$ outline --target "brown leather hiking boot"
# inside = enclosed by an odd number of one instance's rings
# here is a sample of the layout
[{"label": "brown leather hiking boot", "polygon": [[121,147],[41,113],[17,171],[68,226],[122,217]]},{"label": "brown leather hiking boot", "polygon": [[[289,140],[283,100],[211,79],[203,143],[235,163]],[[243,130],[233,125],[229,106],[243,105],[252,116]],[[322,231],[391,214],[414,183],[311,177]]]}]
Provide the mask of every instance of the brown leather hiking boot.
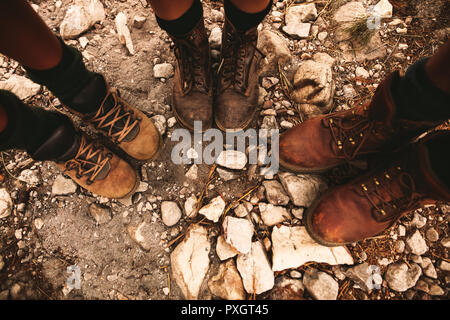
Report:
[{"label": "brown leather hiking boot", "polygon": [[390,88],[392,82],[397,80],[399,76],[397,71],[390,75],[379,85],[375,94],[370,103],[362,106],[355,107],[349,110],[316,117],[303,122],[281,135],[279,147],[279,157],[280,165],[293,171],[305,173],[320,173],[361,156],[386,151],[391,151],[406,143],[414,137],[437,125],[435,122],[417,122],[395,118],[395,107]]},{"label": "brown leather hiking boot", "polygon": [[[132,193],[138,185],[139,181],[135,172],[129,164],[103,146],[95,144],[86,137],[83,133],[79,134],[74,131],[72,125],[66,121],[62,121],[61,125],[54,132],[36,151],[32,156],[35,160],[50,159],[56,162],[59,169],[69,176],[78,184],[87,190],[98,195],[110,198],[122,198]],[[61,150],[62,140],[73,139],[73,143],[68,150]]]},{"label": "brown leather hiking boot", "polygon": [[92,125],[98,130],[110,139],[123,150],[132,157],[138,160],[148,160],[154,158],[159,150],[161,145],[161,138],[159,133],[153,123],[146,115],[136,108],[130,105],[120,97],[119,89],[111,88],[106,83],[106,90],[107,94],[99,108],[96,112],[86,115],[81,114],[66,106],[64,107],[76,114]]},{"label": "brown leather hiking boot", "polygon": [[235,131],[244,130],[251,122],[257,110],[259,92],[257,67],[261,54],[256,48],[258,36],[257,26],[243,33],[238,31],[226,17],[222,37],[221,61],[218,72],[218,79],[215,112],[215,120],[217,127],[223,131]]},{"label": "brown leather hiking boot", "polygon": [[186,128],[192,131],[194,130],[194,121],[202,121],[202,132],[212,127],[212,106],[213,100],[212,89],[211,63],[210,50],[203,19],[201,19],[195,27],[188,33],[182,36],[169,35],[172,39],[175,45],[174,51],[176,58],[176,63],[173,88],[172,103],[174,113],[178,121]]},{"label": "brown leather hiking boot", "polygon": [[305,211],[305,221],[306,229],[314,240],[329,247],[354,242],[377,235],[393,225],[398,219],[407,213],[427,204],[433,204],[439,201],[450,201],[450,190],[438,177],[431,167],[428,150],[424,143],[435,136],[443,134],[450,136],[449,132],[440,131],[429,135],[420,141],[393,155],[387,155],[379,167],[347,184],[333,188],[318,199]]}]

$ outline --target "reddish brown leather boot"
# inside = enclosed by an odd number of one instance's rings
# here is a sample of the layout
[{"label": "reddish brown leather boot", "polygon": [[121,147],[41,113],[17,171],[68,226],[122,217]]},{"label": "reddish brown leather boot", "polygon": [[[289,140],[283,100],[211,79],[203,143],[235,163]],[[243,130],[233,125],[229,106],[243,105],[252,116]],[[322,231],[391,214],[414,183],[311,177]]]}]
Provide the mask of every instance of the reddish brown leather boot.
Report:
[{"label": "reddish brown leather boot", "polygon": [[222,36],[222,47],[221,52],[222,60],[219,68],[218,75],[217,93],[215,105],[215,120],[217,127],[223,131],[235,131],[244,130],[251,122],[257,110],[259,92],[257,66],[261,55],[256,48],[258,36],[257,27],[252,28],[244,33],[237,30],[232,24],[228,18],[226,18]]},{"label": "reddish brown leather boot", "polygon": [[306,229],[313,239],[326,246],[333,246],[356,242],[379,234],[391,226],[401,217],[411,211],[417,209],[426,204],[433,204],[437,201],[450,201],[450,189],[440,179],[430,165],[429,154],[425,142],[441,135],[446,135],[448,142],[450,131],[438,131],[411,145],[400,152],[392,155],[387,155],[379,167],[345,185],[336,187],[330,190],[312,204],[305,212],[305,221]]},{"label": "reddish brown leather boot", "polygon": [[203,19],[201,19],[193,30],[182,36],[178,36],[170,35],[175,45],[175,54],[177,61],[175,69],[172,100],[173,110],[178,121],[186,128],[192,131],[194,130],[194,121],[202,121],[202,132],[212,127],[213,112],[212,109],[213,99],[212,88],[211,61],[208,38],[206,32]]},{"label": "reddish brown leather boot", "polygon": [[281,135],[279,147],[279,157],[280,165],[290,170],[302,173],[320,173],[361,156],[381,152],[394,150],[414,137],[437,125],[435,122],[417,122],[395,118],[395,106],[390,89],[392,83],[400,77],[397,71],[388,76],[378,87],[375,94],[370,103],[362,106],[355,107],[349,110],[316,117],[303,122]]}]

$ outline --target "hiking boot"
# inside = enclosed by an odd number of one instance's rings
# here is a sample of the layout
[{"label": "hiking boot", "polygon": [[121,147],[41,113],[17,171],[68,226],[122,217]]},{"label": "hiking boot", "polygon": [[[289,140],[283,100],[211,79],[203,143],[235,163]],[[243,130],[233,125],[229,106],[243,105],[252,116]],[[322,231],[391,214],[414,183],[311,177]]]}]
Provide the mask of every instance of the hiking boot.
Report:
[{"label": "hiking boot", "polygon": [[394,150],[429,129],[435,127],[439,123],[424,121],[413,121],[395,118],[395,106],[390,89],[393,82],[398,80],[399,76],[398,71],[388,76],[378,87],[375,94],[370,103],[347,110],[310,119],[288,130],[280,136],[279,149],[279,157],[280,165],[290,170],[301,173],[321,173],[358,157],[375,153]]},{"label": "hiking boot", "polygon": [[259,92],[257,66],[262,55],[256,47],[257,46],[258,34],[257,27],[252,28],[245,32],[238,31],[233,25],[226,17],[222,36],[221,61],[218,72],[218,76],[217,93],[215,105],[215,120],[217,127],[223,131],[237,131],[246,129],[251,122],[257,110]]},{"label": "hiking boot", "polygon": [[387,155],[380,166],[364,175],[344,185],[333,188],[315,201],[305,212],[305,223],[306,229],[313,239],[325,246],[333,246],[356,242],[379,234],[391,226],[402,216],[427,204],[434,204],[438,201],[450,201],[450,190],[431,167],[428,149],[425,143],[438,136],[446,135],[447,142],[450,137],[450,133],[446,131],[438,131],[413,144],[393,155]]},{"label": "hiking boot", "polygon": [[173,85],[172,104],[174,113],[178,121],[186,128],[192,131],[194,130],[194,121],[202,121],[203,132],[212,127],[212,107],[213,99],[212,90],[211,63],[209,44],[203,19],[201,19],[194,28],[186,34],[181,36],[169,35],[175,44],[174,52],[176,57],[176,62]]},{"label": "hiking boot", "polygon": [[[106,148],[91,141],[82,133],[75,133],[72,125],[69,120],[60,122],[62,123],[45,142],[31,155],[34,160],[51,160],[55,161],[59,169],[66,174],[82,187],[91,192],[98,195],[109,198],[121,198],[130,195],[135,189],[139,181],[135,172],[130,165]],[[61,150],[61,145],[65,145],[63,141],[67,142],[67,139],[72,139],[73,143],[68,150]]]},{"label": "hiking boot", "polygon": [[78,115],[85,121],[91,124],[98,130],[129,155],[138,160],[147,160],[155,158],[160,148],[162,139],[158,131],[152,121],[142,112],[136,108],[130,105],[120,97],[119,89],[114,88],[110,88],[105,79],[106,89],[106,95],[97,111],[89,114],[82,114],[66,106],[71,112]]}]

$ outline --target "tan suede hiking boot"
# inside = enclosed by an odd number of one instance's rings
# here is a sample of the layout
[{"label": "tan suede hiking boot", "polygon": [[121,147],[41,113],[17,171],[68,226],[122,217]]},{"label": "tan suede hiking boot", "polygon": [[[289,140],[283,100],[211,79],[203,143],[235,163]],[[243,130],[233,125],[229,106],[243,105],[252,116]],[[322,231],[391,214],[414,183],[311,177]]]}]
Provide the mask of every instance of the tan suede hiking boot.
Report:
[{"label": "tan suede hiking boot", "polygon": [[174,113],[178,121],[186,128],[192,131],[194,130],[194,121],[202,121],[202,132],[212,127],[212,118],[213,90],[211,70],[211,59],[208,39],[203,19],[201,19],[194,28],[187,34],[180,36],[169,35],[172,39],[175,45],[174,51],[176,58],[176,62],[173,87],[172,104]]},{"label": "tan suede hiking boot", "polygon": [[246,129],[251,122],[257,110],[259,92],[257,66],[262,55],[256,47],[258,36],[257,26],[243,33],[238,31],[232,24],[229,19],[225,18],[225,22],[222,37],[221,61],[218,72],[218,78],[217,91],[215,105],[215,120],[217,127],[223,131],[237,131]]},{"label": "tan suede hiking boot", "polygon": [[[36,160],[54,160],[61,171],[69,176],[78,184],[87,190],[95,194],[109,198],[121,198],[130,195],[138,185],[139,181],[133,168],[126,162],[106,148],[91,141],[82,133],[75,132],[69,120],[62,120],[60,125],[52,134],[31,156]],[[67,141],[72,141],[69,148],[62,146],[68,146]]]},{"label": "tan suede hiking boot", "polygon": [[439,124],[425,121],[419,122],[400,119],[395,119],[395,107],[391,92],[391,83],[400,77],[398,72],[394,72],[379,85],[375,94],[370,103],[362,106],[355,107],[349,110],[321,116],[308,120],[288,130],[280,136],[279,151],[279,157],[280,165],[290,170],[305,173],[320,173],[361,156],[387,151],[391,151],[410,141],[414,137]]},{"label": "tan suede hiking boot", "polygon": [[105,80],[107,93],[102,103],[96,112],[86,115],[81,114],[65,106],[69,110],[73,113],[76,114],[92,125],[99,131],[110,139],[130,156],[138,160],[147,160],[155,158],[160,148],[162,139],[158,131],[152,121],[142,112],[136,108],[130,105],[120,97],[119,89],[114,88],[110,88]]},{"label": "tan suede hiking boot", "polygon": [[356,242],[379,234],[391,226],[402,216],[427,204],[434,204],[438,201],[450,201],[450,190],[439,178],[430,163],[428,150],[425,145],[426,141],[443,134],[450,135],[447,130],[428,135],[420,141],[395,154],[385,156],[378,168],[372,170],[366,174],[346,184],[333,188],[315,201],[306,211],[304,216],[306,229],[313,239],[326,246],[333,246]]}]

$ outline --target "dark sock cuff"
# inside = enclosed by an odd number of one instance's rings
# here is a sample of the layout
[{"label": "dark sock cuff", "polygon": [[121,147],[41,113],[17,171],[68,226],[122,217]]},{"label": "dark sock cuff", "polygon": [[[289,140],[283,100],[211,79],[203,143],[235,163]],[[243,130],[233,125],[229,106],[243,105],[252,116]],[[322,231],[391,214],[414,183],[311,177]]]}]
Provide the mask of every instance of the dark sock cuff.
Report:
[{"label": "dark sock cuff", "polygon": [[[0,150],[17,149],[26,151],[31,155],[44,143],[59,126],[64,125],[73,128],[71,121],[64,115],[56,112],[48,111],[42,108],[35,107],[31,107],[25,104],[15,95],[5,90],[0,90],[0,103],[5,110],[8,117],[7,125],[4,131],[0,133]],[[71,139],[68,139],[62,143],[62,149],[73,144],[73,140],[75,136]],[[51,160],[49,158],[42,160]]]},{"label": "dark sock cuff", "polygon": [[161,29],[165,30],[169,34],[174,36],[178,36],[183,35],[191,31],[203,17],[203,9],[200,0],[194,0],[192,5],[182,16],[177,19],[173,20],[165,20],[155,15],[157,22]]},{"label": "dark sock cuff", "polygon": [[76,48],[66,45],[62,39],[58,38],[62,47],[62,58],[59,64],[53,68],[48,70],[34,70],[30,68],[26,68],[27,73],[29,78],[35,82],[45,86],[57,97],[65,104],[65,101],[69,101],[78,93],[95,77],[96,73],[87,70],[82,58],[81,54]]},{"label": "dark sock cuff", "polygon": [[247,13],[242,11],[238,8],[229,0],[224,0],[224,5],[225,13],[226,17],[230,20],[234,27],[240,31],[244,32],[250,29],[259,25],[270,11],[273,4],[273,0],[271,0],[266,8],[260,12],[254,13]]},{"label": "dark sock cuff", "polygon": [[398,117],[415,121],[443,121],[450,118],[450,95],[437,87],[430,81],[425,69],[426,63],[429,58],[424,58],[409,67],[405,75],[396,82],[392,84],[391,90],[394,101],[396,105],[396,110]]},{"label": "dark sock cuff", "polygon": [[450,189],[450,171],[448,167],[449,162],[450,158],[447,153],[442,151],[447,149],[450,143],[450,134],[446,133],[429,140],[424,143],[427,149],[430,163],[431,167],[438,178],[442,182]]}]

